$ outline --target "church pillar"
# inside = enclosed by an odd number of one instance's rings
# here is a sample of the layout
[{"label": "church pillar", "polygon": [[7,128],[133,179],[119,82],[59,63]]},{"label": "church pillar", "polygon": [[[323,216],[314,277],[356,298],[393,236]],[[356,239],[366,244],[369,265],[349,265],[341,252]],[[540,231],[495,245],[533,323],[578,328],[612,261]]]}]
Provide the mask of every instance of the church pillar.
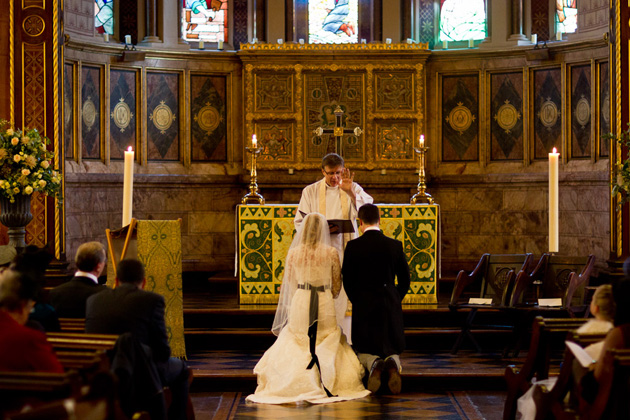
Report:
[{"label": "church pillar", "polygon": [[[609,45],[610,51],[611,74],[610,79],[610,97],[615,99],[611,103],[611,121],[615,121],[611,127],[614,134],[618,135],[627,129],[630,118],[630,81],[627,76],[630,69],[630,28],[627,23],[630,19],[630,7],[627,1],[615,0],[611,2],[610,41]],[[611,258],[610,265],[620,270],[624,260],[630,256],[630,206],[627,202],[620,209],[618,197],[611,197],[610,207],[611,229]],[[626,147],[622,148],[615,144],[611,144],[610,162],[616,164],[621,162],[623,157],[629,155]]]},{"label": "church pillar", "polygon": [[511,0],[511,36],[509,37],[509,41],[527,41],[527,37],[523,33],[523,0]]},{"label": "church pillar", "polygon": [[[8,84],[10,111],[7,116],[17,128],[35,128],[52,141],[48,147],[55,153],[54,166],[63,172],[63,143],[61,139],[61,119],[63,108],[61,89],[62,83],[63,48],[60,24],[62,0],[35,0],[28,3],[29,7],[22,8],[23,3],[17,1],[9,2],[13,9],[8,8],[10,25],[9,56],[10,63]],[[57,206],[54,200],[40,194],[33,194],[31,205],[33,220],[26,228],[26,240],[27,244],[43,247],[47,245],[57,258],[61,258],[64,251],[63,209]]]},{"label": "church pillar", "polygon": [[146,35],[144,39],[143,38],[143,43],[160,42],[160,39],[157,35],[157,0],[146,0]]}]

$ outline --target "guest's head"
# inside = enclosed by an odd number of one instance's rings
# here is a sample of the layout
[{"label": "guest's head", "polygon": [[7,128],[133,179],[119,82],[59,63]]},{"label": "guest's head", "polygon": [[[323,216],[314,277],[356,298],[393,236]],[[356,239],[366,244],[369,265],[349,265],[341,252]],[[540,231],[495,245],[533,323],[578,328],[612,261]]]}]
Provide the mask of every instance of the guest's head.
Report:
[{"label": "guest's head", "polygon": [[367,203],[361,206],[358,212],[358,216],[360,220],[361,229],[371,226],[378,226],[380,223],[380,215],[378,207],[376,205]]},{"label": "guest's head", "polygon": [[38,294],[39,286],[32,276],[11,269],[7,269],[0,273],[0,310],[5,311],[22,326],[27,322],[29,315],[35,303],[35,300]]},{"label": "guest's head", "polygon": [[301,234],[302,236],[300,242],[302,244],[313,247],[323,242],[329,235],[328,223],[323,215],[318,213],[310,213],[305,217],[303,227]]},{"label": "guest's head", "polygon": [[17,255],[16,247],[9,245],[2,245],[0,248],[0,272],[4,267],[8,267],[9,265],[14,259]]},{"label": "guest's head", "polygon": [[96,275],[96,277],[100,276],[105,267],[106,257],[105,249],[101,243],[96,241],[84,243],[78,247],[75,257],[75,263],[78,269],[78,270]]},{"label": "guest's head", "polygon": [[614,297],[616,310],[615,313],[614,323],[616,326],[624,324],[630,323],[630,279],[626,278],[613,284],[612,289],[612,293]]},{"label": "guest's head", "polygon": [[342,172],[344,168],[344,162],[343,158],[335,153],[331,153],[326,155],[322,159],[322,165],[321,163],[322,172],[325,178],[325,181],[329,186],[334,187],[338,186],[341,182],[341,178]]},{"label": "guest's head", "polygon": [[615,317],[615,307],[616,309],[615,301],[613,297],[612,286],[607,284],[598,287],[594,293],[591,303],[590,308],[591,313],[598,319],[612,322]]},{"label": "guest's head", "polygon": [[141,287],[145,279],[145,271],[142,263],[135,259],[125,259],[120,261],[117,267],[116,275],[116,279],[122,284],[131,284],[136,286]]}]

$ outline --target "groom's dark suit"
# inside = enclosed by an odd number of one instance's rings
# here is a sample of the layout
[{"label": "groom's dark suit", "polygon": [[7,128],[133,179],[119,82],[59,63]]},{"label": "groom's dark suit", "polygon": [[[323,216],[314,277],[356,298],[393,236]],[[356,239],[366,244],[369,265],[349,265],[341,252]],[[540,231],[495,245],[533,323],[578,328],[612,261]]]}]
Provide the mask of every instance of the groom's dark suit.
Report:
[{"label": "groom's dark suit", "polygon": [[85,314],[86,302],[89,297],[94,294],[104,290],[108,287],[95,283],[90,277],[75,276],[70,280],[52,289],[49,296],[51,305],[54,307],[58,317],[63,318],[85,318]]},{"label": "groom's dark suit", "polygon": [[[349,242],[345,250],[342,271],[344,288],[352,305],[352,344],[355,351],[384,357],[402,353],[405,345],[401,302],[410,287],[410,273],[401,242],[387,237],[379,230],[368,230],[360,237]],[[397,276],[398,284],[394,284]]]}]

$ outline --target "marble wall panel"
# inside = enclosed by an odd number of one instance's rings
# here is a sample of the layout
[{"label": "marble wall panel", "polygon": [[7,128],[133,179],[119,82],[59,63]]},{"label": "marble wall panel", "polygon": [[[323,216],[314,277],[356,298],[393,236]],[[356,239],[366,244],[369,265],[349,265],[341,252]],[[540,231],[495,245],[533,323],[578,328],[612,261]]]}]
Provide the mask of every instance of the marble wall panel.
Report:
[{"label": "marble wall panel", "polygon": [[81,127],[82,149],[82,157],[85,159],[99,159],[101,156],[101,132],[102,122],[101,91],[101,68],[84,66],[82,69],[81,106]]},{"label": "marble wall panel", "polygon": [[190,215],[190,222],[191,230],[198,233],[227,232],[234,232],[235,226],[235,213],[206,212],[208,213],[197,212]]},{"label": "marble wall panel", "polygon": [[609,66],[607,61],[598,63],[598,75],[597,79],[598,87],[598,92],[597,105],[596,109],[598,122],[600,143],[599,153],[600,157],[609,157],[609,140],[600,139],[602,136],[610,132],[610,107],[609,84]]},{"label": "marble wall panel", "polygon": [[442,103],[441,108],[442,138],[442,161],[476,161],[479,157],[479,76],[475,74],[467,75],[443,76],[441,90]]},{"label": "marble wall panel", "polygon": [[503,193],[503,202],[504,206],[503,209],[507,211],[520,210],[546,210],[548,207],[548,197],[546,191],[536,190],[531,190],[528,189],[524,190],[505,190]]},{"label": "marble wall panel", "polygon": [[503,207],[503,195],[500,190],[492,189],[480,189],[463,189],[458,191],[457,198],[457,211],[464,211],[478,210],[482,211],[492,211],[501,210]]}]

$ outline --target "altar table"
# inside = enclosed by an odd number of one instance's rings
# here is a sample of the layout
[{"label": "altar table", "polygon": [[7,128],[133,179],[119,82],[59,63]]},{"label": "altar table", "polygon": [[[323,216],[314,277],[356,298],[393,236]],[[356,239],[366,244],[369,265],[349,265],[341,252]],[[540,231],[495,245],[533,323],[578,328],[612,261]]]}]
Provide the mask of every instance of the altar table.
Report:
[{"label": "altar table", "polygon": [[[298,205],[241,205],[237,207],[239,296],[241,304],[277,304],[279,296],[279,291],[283,276],[285,259],[295,232],[293,222]],[[437,304],[437,282],[440,272],[440,235],[439,205],[414,205],[378,204],[381,215],[381,229],[385,235],[401,241],[410,267],[411,279],[410,289],[402,303],[406,304]]]}]

